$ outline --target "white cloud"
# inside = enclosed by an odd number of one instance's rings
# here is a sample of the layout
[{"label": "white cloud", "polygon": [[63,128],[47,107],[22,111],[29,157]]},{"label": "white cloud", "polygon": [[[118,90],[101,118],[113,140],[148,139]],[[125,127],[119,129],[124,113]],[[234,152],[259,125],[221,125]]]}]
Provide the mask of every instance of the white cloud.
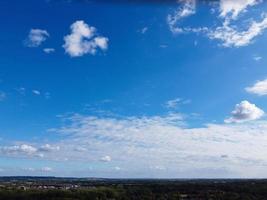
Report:
[{"label": "white cloud", "polygon": [[183,104],[187,104],[191,102],[190,100],[184,100],[180,98],[174,98],[176,99],[169,100],[165,103],[165,107],[170,109],[174,109],[178,107],[179,105]]},{"label": "white cloud", "polygon": [[21,145],[10,146],[4,147],[1,148],[0,151],[5,153],[8,154],[33,154],[37,152],[37,149],[34,147],[30,145],[25,144],[21,144]]},{"label": "white cloud", "polygon": [[60,149],[60,147],[58,146],[53,146],[49,144],[46,144],[42,146],[37,150],[42,151],[48,152],[61,150]]},{"label": "white cloud", "polygon": [[78,146],[74,148],[75,151],[82,152],[86,152],[87,150],[87,148]]},{"label": "white cloud", "polygon": [[31,29],[29,33],[27,40],[26,38],[25,44],[29,47],[37,47],[41,45],[49,36],[49,34],[46,30],[38,29]]},{"label": "white cloud", "polygon": [[243,122],[260,119],[264,114],[264,111],[259,108],[254,104],[252,104],[249,102],[245,100],[246,101],[242,101],[240,104],[236,104],[235,109],[231,112],[232,116],[224,121],[227,123],[239,122]]},{"label": "white cloud", "polygon": [[[266,143],[267,137],[267,121],[252,121],[248,123],[212,124],[208,124],[202,127],[194,128],[187,127],[183,117],[179,114],[169,114],[165,116],[142,116],[116,117],[112,116],[106,117],[77,115],[65,116],[61,128],[52,130],[57,133],[64,135],[64,139],[54,142],[51,146],[59,146],[60,148],[52,152],[48,152],[42,151],[46,160],[51,160],[62,161],[66,166],[69,162],[65,160],[67,154],[68,160],[78,162],[80,166],[88,166],[88,163],[97,164],[99,169],[92,169],[92,171],[100,169],[103,173],[107,170],[114,170],[114,166],[118,166],[122,169],[119,173],[127,172],[127,177],[135,177],[141,174],[148,176],[154,171],[154,177],[160,176],[173,178],[173,173],[178,177],[221,177],[261,177],[267,175]],[[101,163],[101,158],[106,161],[111,160],[114,164],[113,168],[107,167],[105,163]],[[0,148],[0,156],[15,156],[14,154],[8,153]],[[39,148],[33,147],[38,150],[26,158],[31,158],[36,154],[40,153],[40,147],[45,145],[38,144]],[[86,147],[87,151],[77,151],[76,147]],[[218,170],[218,166],[226,166],[223,170]],[[162,170],[167,166],[166,170]]]},{"label": "white cloud", "polygon": [[50,172],[54,170],[50,167],[43,167],[42,169],[41,167],[41,171],[46,172]]},{"label": "white cloud", "polygon": [[239,14],[243,12],[245,12],[247,7],[255,5],[262,1],[263,0],[220,0],[220,16],[223,17],[229,17],[232,19],[236,19]]},{"label": "white cloud", "polygon": [[152,166],[150,167],[153,171],[153,169],[158,170],[166,170],[166,167],[162,166]]},{"label": "white cloud", "polygon": [[[147,168],[147,172],[158,171],[160,167],[168,165],[168,170],[161,170],[167,176],[172,176],[175,171],[177,175],[184,177],[184,169],[188,170],[187,177],[191,177],[190,173],[198,169],[194,167],[206,169],[216,169],[218,165],[223,166],[227,166],[227,172],[233,172],[235,176],[239,176],[250,177],[255,175],[255,166],[266,170],[261,173],[267,174],[266,166],[267,162],[266,155],[263,153],[267,151],[265,143],[267,136],[267,121],[256,121],[248,123],[226,124],[209,124],[201,128],[185,128],[183,118],[178,114],[176,117],[172,115],[162,116],[138,117],[133,116],[120,118],[112,117],[101,117],[76,115],[66,118],[66,124],[56,131],[61,134],[68,135],[71,137],[59,142],[62,151],[56,151],[54,157],[62,157],[67,154],[70,160],[78,160],[86,162],[98,162],[100,157],[104,160],[109,160],[108,157],[101,157],[108,152],[110,157],[114,163],[123,168],[127,168],[128,174],[144,172]],[[89,146],[88,153],[72,151],[72,146]],[[152,169],[146,166],[160,166]],[[244,168],[245,165],[250,172],[249,174]],[[235,119],[239,116],[234,113]],[[227,159],[224,157],[221,155],[227,155]],[[250,146],[249,150],[246,146]]]},{"label": "white cloud", "polygon": [[267,79],[264,79],[266,80],[258,81],[253,85],[253,86],[245,88],[246,91],[250,93],[259,95],[260,96],[267,95]]},{"label": "white cloud", "polygon": [[28,168],[22,168],[22,170],[27,171],[33,172],[37,170],[36,169],[31,167],[26,167]]},{"label": "white cloud", "polygon": [[196,10],[196,0],[180,0],[179,3],[183,4],[176,10],[174,14],[169,14],[167,17],[167,22],[171,31],[174,33],[181,33],[185,32],[185,29],[182,28],[177,26],[177,23],[182,19],[190,16],[195,14]]},{"label": "white cloud", "polygon": [[55,52],[55,49],[53,48],[44,48],[43,51],[48,54]]},{"label": "white cloud", "polygon": [[100,160],[104,162],[110,162],[112,160],[110,156],[107,155],[107,156],[102,157]]},{"label": "white cloud", "polygon": [[[263,1],[261,0],[222,0],[218,3],[212,3],[219,7],[219,16],[218,20],[222,20],[222,25],[217,25],[214,27],[199,26],[197,27],[187,27],[189,26],[180,27],[179,23],[183,18],[187,17],[196,13],[196,0],[184,0],[184,2],[174,14],[169,14],[167,17],[167,22],[171,31],[174,33],[194,33],[206,35],[209,39],[213,40],[217,40],[221,41],[223,47],[239,47],[246,46],[252,43],[255,38],[263,33],[263,32],[267,27],[267,18],[266,14],[262,14],[263,19],[260,21],[256,21],[250,18],[250,22],[247,26],[248,20],[238,21],[236,20],[240,13],[245,12],[248,7],[255,5]],[[214,11],[216,10],[212,8]]]},{"label": "white cloud", "polygon": [[75,57],[82,56],[85,54],[90,54],[94,55],[97,51],[98,48],[102,50],[106,50],[108,47],[108,38],[100,36],[96,36],[96,28],[91,26],[90,26],[83,21],[75,21],[71,26],[71,34],[64,37],[65,44],[64,42],[63,48],[64,48],[66,53],[68,53],[71,57]]},{"label": "white cloud", "polygon": [[143,34],[145,34],[147,32],[148,28],[149,27],[146,27],[142,28],[140,32]]},{"label": "white cloud", "polygon": [[33,94],[37,95],[41,95],[41,92],[37,90],[32,90]]},{"label": "white cloud", "polygon": [[255,61],[259,61],[263,59],[262,58],[261,56],[253,56],[253,58]]},{"label": "white cloud", "polygon": [[231,26],[227,20],[223,23],[223,26],[218,27],[214,30],[210,30],[207,34],[210,39],[215,39],[220,40],[222,41],[222,45],[226,47],[237,47],[246,46],[248,45],[252,42],[254,38],[262,34],[262,33],[267,27],[267,16],[264,16],[263,20],[259,22],[253,21],[251,23],[247,30],[243,31],[237,30],[239,29],[235,26]]},{"label": "white cloud", "polygon": [[176,108],[178,104],[181,100],[180,98],[175,98],[177,99],[170,100],[165,103],[165,106],[168,108]]},{"label": "white cloud", "polygon": [[45,155],[46,154],[52,153],[60,150],[60,147],[55,145],[45,144],[38,147],[37,145],[37,147],[33,145],[25,144],[18,144],[20,145],[16,145],[4,146],[0,147],[0,153],[5,155],[8,156],[27,157],[36,157],[43,158]]}]

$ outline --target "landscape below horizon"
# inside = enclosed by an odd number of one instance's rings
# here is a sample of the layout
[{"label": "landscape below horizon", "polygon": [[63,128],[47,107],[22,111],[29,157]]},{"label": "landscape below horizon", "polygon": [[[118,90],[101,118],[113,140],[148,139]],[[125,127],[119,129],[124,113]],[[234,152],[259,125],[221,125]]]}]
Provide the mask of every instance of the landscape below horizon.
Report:
[{"label": "landscape below horizon", "polygon": [[0,200],[54,200],[109,200],[113,199],[120,200],[183,200],[219,200],[223,199],[232,200],[241,200],[266,199],[267,193],[267,180],[253,179],[248,180],[242,179],[205,179],[179,180],[157,179],[103,179],[69,178],[40,177],[0,177]]}]

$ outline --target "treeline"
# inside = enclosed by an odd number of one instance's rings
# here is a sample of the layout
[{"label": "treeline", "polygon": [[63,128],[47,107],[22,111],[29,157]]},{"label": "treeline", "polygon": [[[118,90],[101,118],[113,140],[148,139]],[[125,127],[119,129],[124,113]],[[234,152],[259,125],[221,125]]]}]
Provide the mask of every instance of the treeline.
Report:
[{"label": "treeline", "polygon": [[0,189],[0,200],[177,200],[181,199],[208,200],[225,200],[223,199],[232,200],[263,200],[267,199],[267,181],[251,181],[234,181],[215,183],[217,182],[192,182],[182,181],[172,182],[148,183],[140,182],[142,183],[128,184],[113,184],[85,189],[77,189],[65,190],[55,189],[51,190],[33,189],[24,190],[22,189]]}]

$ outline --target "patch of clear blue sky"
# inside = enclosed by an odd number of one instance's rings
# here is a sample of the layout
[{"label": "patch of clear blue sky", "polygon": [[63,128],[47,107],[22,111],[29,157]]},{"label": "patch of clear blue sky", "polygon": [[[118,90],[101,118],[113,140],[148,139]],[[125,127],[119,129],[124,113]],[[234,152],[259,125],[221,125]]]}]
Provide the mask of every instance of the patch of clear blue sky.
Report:
[{"label": "patch of clear blue sky", "polygon": [[[47,137],[52,140],[59,137],[46,132],[47,129],[59,126],[61,121],[55,116],[70,112],[92,114],[85,110],[86,105],[90,105],[95,108],[113,112],[125,116],[164,115],[169,111],[162,105],[168,100],[177,98],[190,99],[192,103],[185,105],[181,105],[177,111],[185,114],[196,113],[200,114],[201,120],[188,120],[188,125],[192,127],[199,126],[216,120],[220,123],[230,113],[234,105],[242,100],[247,99],[263,109],[267,110],[266,97],[258,98],[245,92],[244,88],[250,85],[259,79],[266,78],[267,72],[265,55],[267,43],[266,34],[257,37],[254,44],[240,48],[227,48],[219,47],[217,41],[211,41],[203,36],[194,34],[174,35],[169,31],[165,17],[177,7],[173,4],[140,4],[90,3],[59,1],[18,1],[0,1],[0,22],[1,26],[0,39],[0,76],[1,80],[0,89],[8,94],[5,101],[0,102],[0,136],[6,140],[28,140],[32,141]],[[101,52],[94,56],[88,55],[77,58],[71,58],[63,52],[63,36],[70,33],[69,26],[77,20],[83,20],[90,25],[96,27],[101,35],[109,38],[109,47],[105,54]],[[38,48],[27,48],[22,44],[31,28],[38,28],[47,30],[50,35],[49,39]],[[211,25],[216,16],[209,13],[208,6],[200,6],[197,15],[184,20],[181,24]],[[30,92],[34,89],[50,93],[52,98],[46,99],[40,96],[35,96]],[[56,48],[55,54],[44,54],[42,48]],[[26,96],[18,94],[15,89],[21,87],[26,88]],[[256,62],[252,59],[255,54],[263,57],[262,61]],[[140,30],[145,27],[149,28],[145,34],[141,34]],[[256,12],[250,17],[256,17],[260,12]],[[112,100],[103,104],[102,100]],[[160,45],[167,45],[161,49]],[[197,46],[193,45],[197,40]]]}]

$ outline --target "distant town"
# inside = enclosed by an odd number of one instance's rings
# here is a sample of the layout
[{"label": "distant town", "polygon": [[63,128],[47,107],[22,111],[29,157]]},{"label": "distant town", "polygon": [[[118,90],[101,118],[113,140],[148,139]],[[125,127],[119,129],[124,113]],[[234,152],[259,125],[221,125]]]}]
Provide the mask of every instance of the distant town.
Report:
[{"label": "distant town", "polygon": [[0,177],[0,200],[11,200],[15,199],[36,200],[48,199],[59,200],[85,199],[100,200],[116,200],[141,200],[145,199],[156,200],[180,199],[184,200],[229,199],[266,199],[267,193],[267,180],[242,179],[119,179],[85,178],[68,178],[46,177]]}]

